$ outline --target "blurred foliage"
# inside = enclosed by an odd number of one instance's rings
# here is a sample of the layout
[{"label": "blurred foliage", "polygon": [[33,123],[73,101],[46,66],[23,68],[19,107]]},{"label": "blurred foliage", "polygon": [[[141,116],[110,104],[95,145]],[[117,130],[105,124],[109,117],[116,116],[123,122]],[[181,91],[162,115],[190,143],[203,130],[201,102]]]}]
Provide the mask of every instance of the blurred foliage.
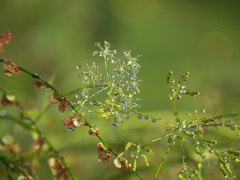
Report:
[{"label": "blurred foliage", "polygon": [[[240,113],[239,101],[240,97],[239,69],[240,63],[240,26],[239,22],[240,12],[236,1],[210,1],[204,0],[200,1],[184,0],[180,1],[152,0],[147,1],[141,0],[102,1],[96,0],[79,0],[57,1],[27,0],[23,1],[15,0],[2,0],[0,7],[0,34],[10,29],[12,33],[12,40],[0,58],[11,57],[15,63],[41,75],[44,80],[55,76],[53,85],[64,93],[83,86],[77,78],[78,74],[75,68],[78,64],[82,64],[86,61],[95,61],[101,65],[96,57],[92,57],[92,52],[97,48],[93,45],[96,40],[101,42],[105,40],[111,42],[112,48],[117,50],[132,49],[132,55],[144,54],[139,63],[142,67],[139,74],[139,79],[144,79],[139,96],[142,100],[140,110],[156,112],[161,117],[169,110],[173,109],[172,104],[168,99],[169,89],[166,83],[166,75],[171,69],[176,75],[190,70],[191,76],[189,83],[192,91],[200,91],[201,95],[195,98],[184,98],[177,102],[177,109],[191,111],[204,108],[208,111],[224,114],[235,110]],[[123,170],[116,169],[112,164],[102,166],[98,164],[95,149],[97,140],[87,135],[87,128],[76,131],[74,135],[68,132],[62,133],[65,129],[62,123],[64,115],[56,117],[52,115],[41,122],[43,131],[56,145],[74,167],[75,172],[83,179],[126,179],[136,179],[135,175]],[[143,123],[136,120],[131,120],[115,130],[100,119],[94,120],[100,127],[103,136],[110,145],[116,143],[116,148],[122,148],[129,138],[140,137],[134,133],[144,134],[143,138],[150,139],[154,133],[159,133],[165,129],[159,129],[159,125],[155,126],[147,124],[148,130]],[[32,79],[21,73],[22,75],[9,78],[0,73],[0,82],[6,91],[14,92],[23,106],[29,109],[34,106],[40,108],[44,103],[43,93],[35,88],[32,83]],[[10,131],[16,135],[19,141],[26,143],[26,147],[32,143],[24,141],[28,134],[20,128],[7,129],[5,125],[1,125],[1,135]],[[171,154],[173,160],[162,174],[170,179],[177,179],[171,174],[178,174],[175,170],[181,167],[176,162],[178,157]],[[144,167],[138,171],[149,173],[144,176],[151,178],[156,168],[154,164],[148,168]],[[210,179],[219,179],[216,174],[218,169],[210,168]],[[42,166],[47,162],[42,161],[43,165],[39,166],[39,172],[51,173]],[[232,139],[224,136],[224,140],[230,141],[229,147],[236,145]],[[109,137],[107,133],[116,133],[116,136]],[[118,50],[118,54],[121,59],[122,54]],[[160,151],[158,159],[162,158]]]},{"label": "blurred foliage", "polygon": [[[176,74],[189,71],[193,80],[191,86],[201,92],[201,100],[197,99],[198,107],[223,111],[237,110],[239,95],[238,71],[240,55],[239,15],[240,13],[235,2],[221,0],[217,2],[183,0],[185,1],[159,1],[155,0],[145,1],[141,0],[103,1],[94,0],[66,1],[19,1],[15,0],[9,1],[3,0],[0,7],[1,23],[0,29],[1,33],[11,29],[13,38],[4,55],[9,56],[17,63],[40,74],[45,78],[49,78],[54,73],[58,74],[55,83],[64,91],[77,87],[82,86],[77,79],[77,72],[75,72],[75,66],[86,61],[98,61],[92,56],[92,52],[97,49],[93,45],[96,40],[101,42],[105,40],[111,42],[112,48],[120,50],[131,49],[133,54],[144,54],[140,62],[141,66],[140,77],[144,81],[140,95],[142,99],[142,108],[147,110],[158,109],[170,109],[171,105],[166,105],[168,88],[165,84],[165,76],[171,70]],[[17,81],[11,87],[17,87],[21,93],[28,89],[29,83],[19,84],[23,81]],[[7,87],[8,79],[0,75],[1,83]],[[185,100],[180,108],[185,109],[190,105]],[[31,98],[36,98],[36,92],[30,90],[29,94]],[[193,99],[191,106],[196,103]],[[155,88],[149,88],[152,84]]]}]

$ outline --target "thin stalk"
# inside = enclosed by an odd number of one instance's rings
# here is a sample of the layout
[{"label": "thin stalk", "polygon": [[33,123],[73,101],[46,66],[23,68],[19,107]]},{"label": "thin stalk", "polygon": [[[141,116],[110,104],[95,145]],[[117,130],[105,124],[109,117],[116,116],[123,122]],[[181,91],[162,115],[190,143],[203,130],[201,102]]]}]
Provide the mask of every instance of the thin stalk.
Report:
[{"label": "thin stalk", "polygon": [[201,157],[199,157],[198,168],[199,175],[201,178],[201,173],[202,165],[202,161]]},{"label": "thin stalk", "polygon": [[142,145],[146,145],[150,143],[158,141],[162,139],[171,135],[173,133],[169,133],[171,134],[168,134],[162,137],[149,141],[145,142],[146,143],[141,143]]},{"label": "thin stalk", "polygon": [[184,165],[185,163],[185,158],[183,145],[183,141],[181,139],[180,141],[182,154],[182,161]]},{"label": "thin stalk", "polygon": [[109,74],[106,60],[106,55],[104,55],[104,59],[106,72],[108,79],[109,81]]},{"label": "thin stalk", "polygon": [[[177,112],[176,103],[175,104],[175,99],[173,99],[173,101],[174,111]],[[178,120],[178,114],[179,113],[175,114],[175,115]]]},{"label": "thin stalk", "polygon": [[137,175],[139,179],[144,180],[143,177],[142,177],[134,170],[132,169],[134,168],[129,167],[129,170],[135,174],[136,175]]},{"label": "thin stalk", "polygon": [[[28,176],[19,166],[12,162],[6,159],[6,157],[5,157],[0,154],[0,161],[1,161],[5,164],[8,169],[11,164],[14,168],[17,173],[18,171],[20,175],[20,172],[22,174],[26,177],[28,177]],[[9,173],[9,178],[12,179],[10,175]]]},{"label": "thin stalk", "polygon": [[164,155],[164,156],[161,162],[155,175],[154,180],[156,180],[157,177],[163,163],[166,157],[169,152],[172,145],[172,143],[171,143]]},{"label": "thin stalk", "polygon": [[[172,127],[176,127],[174,125],[170,123],[159,118],[158,120]],[[134,112],[143,114],[145,113],[138,112],[140,111],[136,111]]]}]

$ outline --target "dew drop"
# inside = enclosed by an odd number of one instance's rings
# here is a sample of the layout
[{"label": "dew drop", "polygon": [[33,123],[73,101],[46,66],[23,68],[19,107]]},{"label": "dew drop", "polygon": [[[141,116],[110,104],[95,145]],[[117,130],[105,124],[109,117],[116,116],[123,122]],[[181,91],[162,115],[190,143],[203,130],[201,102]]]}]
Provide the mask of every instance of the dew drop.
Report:
[{"label": "dew drop", "polygon": [[1,110],[0,112],[0,116],[2,116],[2,117],[6,115],[6,111],[5,110]]},{"label": "dew drop", "polygon": [[200,156],[201,160],[203,160],[207,157],[204,155],[202,155]]},{"label": "dew drop", "polygon": [[152,123],[156,123],[158,119],[154,118],[151,119]]},{"label": "dew drop", "polygon": [[212,150],[207,151],[211,154],[215,151],[213,150]]},{"label": "dew drop", "polygon": [[97,68],[97,65],[94,61],[92,65],[93,68]]},{"label": "dew drop", "polygon": [[180,119],[178,118],[175,119],[176,122],[180,122]]},{"label": "dew drop", "polygon": [[94,45],[96,46],[100,46],[100,42],[95,42]]},{"label": "dew drop", "polygon": [[235,126],[233,124],[231,127],[230,125],[230,130],[233,131],[235,130]]},{"label": "dew drop", "polygon": [[76,70],[78,70],[84,67],[81,66],[83,65],[78,65],[77,67],[76,65]]},{"label": "dew drop", "polygon": [[176,115],[178,115],[178,111],[176,110],[174,110],[173,114]]},{"label": "dew drop", "polygon": [[100,105],[96,102],[94,102],[93,105],[97,107]]},{"label": "dew drop", "polygon": [[116,128],[118,125],[115,123],[111,123],[112,126]]},{"label": "dew drop", "polygon": [[230,127],[235,124],[231,121],[225,121],[224,124],[225,127]]},{"label": "dew drop", "polygon": [[75,97],[78,101],[80,98],[80,96],[79,95],[75,95]]},{"label": "dew drop", "polygon": [[204,132],[207,132],[209,127],[210,126],[202,126]]},{"label": "dew drop", "polygon": [[93,54],[93,56],[96,56],[99,52],[98,51],[94,51]]},{"label": "dew drop", "polygon": [[186,157],[184,154],[182,157],[185,161]]},{"label": "dew drop", "polygon": [[197,141],[198,139],[198,138],[195,134],[193,137],[193,140]]},{"label": "dew drop", "polygon": [[67,130],[71,132],[75,130],[74,129],[73,127],[66,127]]},{"label": "dew drop", "polygon": [[137,117],[140,121],[143,117],[144,116],[140,113],[137,113]]},{"label": "dew drop", "polygon": [[144,119],[147,120],[149,119],[149,116],[148,115],[144,115]]}]

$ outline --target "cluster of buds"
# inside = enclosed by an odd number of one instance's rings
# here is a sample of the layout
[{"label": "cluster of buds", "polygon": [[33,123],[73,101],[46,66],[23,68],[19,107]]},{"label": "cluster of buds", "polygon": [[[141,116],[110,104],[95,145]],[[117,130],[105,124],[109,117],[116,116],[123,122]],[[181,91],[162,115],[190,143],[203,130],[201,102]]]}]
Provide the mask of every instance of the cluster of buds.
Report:
[{"label": "cluster of buds", "polygon": [[66,127],[68,131],[74,131],[76,127],[85,126],[87,125],[83,117],[81,115],[80,117],[78,113],[74,114],[72,115],[74,116],[68,117],[65,118],[63,123]]},{"label": "cluster of buds", "polygon": [[4,70],[3,68],[4,75],[8,76],[9,77],[13,75],[13,74],[18,75],[20,74],[19,67],[19,66],[14,63],[13,62],[11,58],[7,57],[5,57],[3,62]]},{"label": "cluster of buds", "polygon": [[54,175],[54,179],[68,180],[69,178],[68,173],[67,175],[67,171],[64,165],[62,165],[60,160],[58,156],[54,157],[51,157],[49,160],[49,167],[52,169],[56,170],[56,173]]},{"label": "cluster of buds", "polygon": [[173,75],[173,73],[171,70],[168,74],[167,79],[167,83],[170,84],[170,88],[172,92],[173,93],[169,94],[169,99],[172,100],[180,100],[182,98],[181,94],[185,94],[190,96],[195,97],[201,94],[199,92],[195,92],[189,91],[187,86],[183,85],[184,86],[179,85],[183,82],[188,82],[189,78],[189,72],[183,73],[180,75],[180,79],[178,83],[176,85],[175,83],[175,79]]},{"label": "cluster of buds", "polygon": [[109,149],[104,146],[102,142],[99,142],[96,147],[96,149],[98,153],[98,162],[103,165],[104,165],[108,163],[109,163],[111,157],[113,153],[114,152],[109,151]]},{"label": "cluster of buds", "polygon": [[3,45],[5,44],[9,44],[9,40],[11,39],[11,31],[10,31],[3,33],[1,37],[0,38],[0,53],[3,53],[4,51],[5,50]]},{"label": "cluster of buds", "polygon": [[52,104],[57,104],[59,101],[59,105],[58,107],[59,111],[63,113],[64,112],[66,111],[69,105],[67,101],[68,97],[62,97],[60,93],[56,92],[53,92],[53,94],[50,98],[50,102],[54,103]]},{"label": "cluster of buds", "polygon": [[7,134],[1,138],[0,147],[0,151],[8,151],[12,154],[10,155],[15,155],[19,153],[21,150],[21,148],[19,144],[14,144],[13,142],[14,138],[11,135]]}]

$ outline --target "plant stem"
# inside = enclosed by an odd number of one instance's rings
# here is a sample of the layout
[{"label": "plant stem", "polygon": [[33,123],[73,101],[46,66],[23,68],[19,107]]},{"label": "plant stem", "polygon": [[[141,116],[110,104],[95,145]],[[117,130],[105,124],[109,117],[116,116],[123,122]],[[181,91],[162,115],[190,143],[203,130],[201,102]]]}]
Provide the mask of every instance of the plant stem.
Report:
[{"label": "plant stem", "polygon": [[[14,166],[16,172],[19,172],[19,175],[21,173],[22,174],[26,177],[28,177],[28,175],[18,166],[14,163],[9,161],[10,160],[5,159],[7,158],[5,157],[0,154],[0,159],[8,168],[10,165]],[[9,175],[10,180],[11,178],[11,176]]]},{"label": "plant stem", "polygon": [[[160,118],[158,120],[172,127],[176,127],[174,125],[166,121],[165,121]],[[135,113],[139,113],[144,114],[144,113],[137,111],[135,111]]]},{"label": "plant stem", "polygon": [[182,158],[183,164],[185,164],[184,151],[183,145],[183,141],[181,139],[180,141],[182,154]]},{"label": "plant stem", "polygon": [[162,139],[171,135],[172,133],[168,134],[167,134],[164,136],[153,140],[143,143],[140,144],[144,145],[154,142],[158,141]]},{"label": "plant stem", "polygon": [[199,175],[201,178],[201,173],[202,165],[202,161],[201,157],[199,157],[198,168]]},{"label": "plant stem", "polygon": [[156,180],[158,174],[165,159],[168,153],[169,152],[172,145],[172,143],[171,143],[164,155],[164,156],[161,162],[155,175],[154,180]]},{"label": "plant stem", "polygon": [[142,177],[134,170],[132,169],[134,168],[129,167],[130,171],[132,172],[140,178],[138,179],[144,180],[143,177]]},{"label": "plant stem", "polygon": [[[176,103],[175,104],[175,99],[173,99],[174,111],[177,112]],[[175,114],[175,115],[178,120],[178,114],[179,113]]]}]

